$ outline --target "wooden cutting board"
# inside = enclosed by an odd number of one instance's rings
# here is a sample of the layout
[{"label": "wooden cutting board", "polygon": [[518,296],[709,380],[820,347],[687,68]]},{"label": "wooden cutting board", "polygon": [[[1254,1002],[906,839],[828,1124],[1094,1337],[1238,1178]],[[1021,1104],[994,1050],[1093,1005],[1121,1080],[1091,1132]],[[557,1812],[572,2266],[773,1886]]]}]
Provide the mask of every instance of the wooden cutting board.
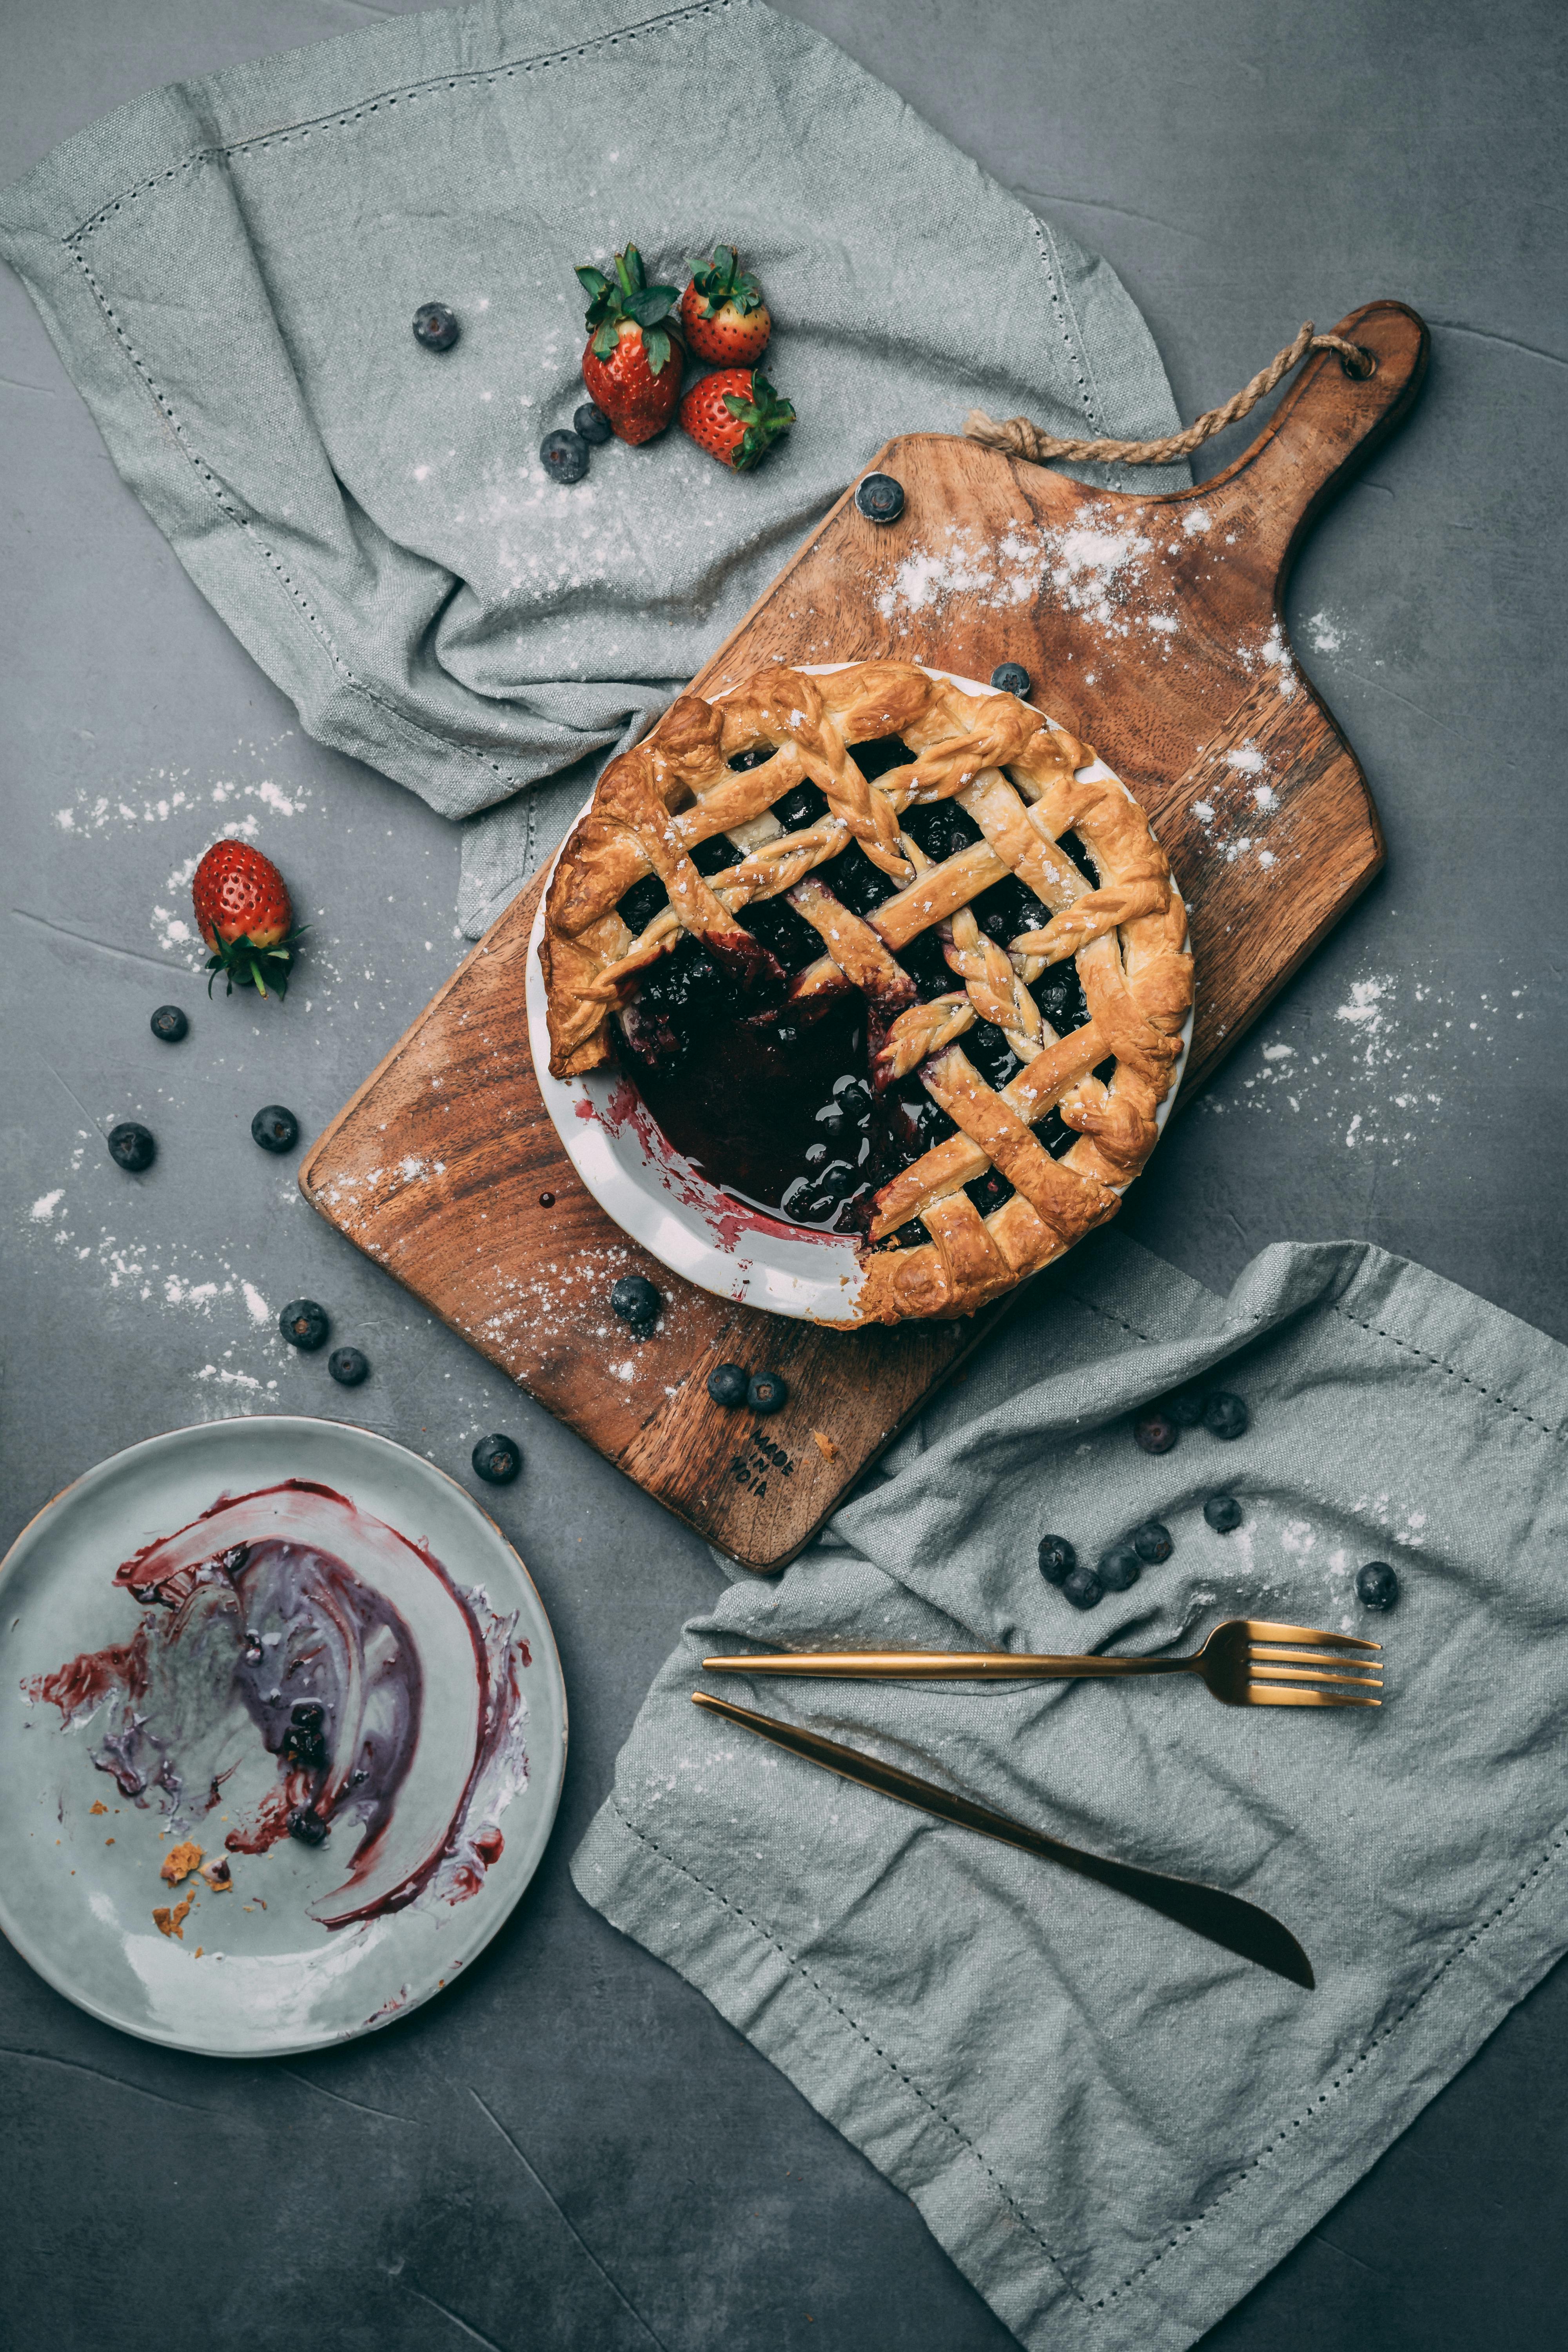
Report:
[{"label": "wooden cutting board", "polygon": [[[1279,597],[1308,523],[1411,405],[1426,366],[1428,334],[1408,308],[1379,301],[1334,330],[1376,354],[1375,373],[1353,380],[1331,353],[1309,361],[1247,454],[1200,488],[1163,498],[1106,492],[945,435],[901,436],[871,461],[902,483],[908,503],[896,526],[871,525],[845,496],[694,682],[713,692],[763,663],[901,656],[984,678],[1005,658],[1023,662],[1043,709],[1089,739],[1146,806],[1189,906],[1198,983],[1195,1035],[1184,1092],[1198,1086],[1380,867],[1383,838],[1361,769],[1289,647]],[[542,881],[510,906],[310,1152],[300,1179],[308,1201],[446,1321],[698,1532],[754,1570],[778,1568],[800,1549],[861,1473],[1005,1311],[1006,1301],[968,1322],[837,1334],[721,1301],[690,1287],[628,1242],[586,1193],[559,1143],[533,1079],[524,1011],[524,961]],[[726,1360],[784,1373],[791,1401],[773,1420],[721,1410],[705,1394],[709,1371]],[[606,1310],[611,1282],[626,1271],[647,1273],[668,1302],[657,1336],[638,1346]]]}]

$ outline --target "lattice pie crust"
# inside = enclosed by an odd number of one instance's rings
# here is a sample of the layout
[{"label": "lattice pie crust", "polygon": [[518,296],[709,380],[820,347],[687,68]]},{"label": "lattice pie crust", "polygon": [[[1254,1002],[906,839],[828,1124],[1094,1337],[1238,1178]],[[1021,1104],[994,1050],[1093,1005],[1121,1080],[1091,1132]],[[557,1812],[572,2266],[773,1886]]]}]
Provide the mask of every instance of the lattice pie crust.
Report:
[{"label": "lattice pie crust", "polygon": [[[1194,991],[1184,908],[1141,808],[1117,782],[1086,777],[1093,751],[1007,693],[972,696],[910,664],[877,660],[819,676],[777,667],[757,672],[720,701],[681,696],[647,739],[605,769],[590,809],[566,843],[549,889],[542,942],[553,1075],[578,1076],[612,1058],[611,1015],[634,999],[642,975],[689,931],[731,971],[765,969],[766,953],[743,926],[748,904],[782,894],[822,939],[823,954],[789,982],[788,1001],[808,1016],[813,998],[858,988],[869,1007],[871,1084],[883,1087],[912,1071],[958,1129],[878,1192],[858,1317],[887,1321],[968,1314],[1052,1260],[1111,1214],[1152,1150]],[[907,808],[955,796],[984,837],[934,865],[899,823]],[[816,871],[854,842],[899,887],[864,919],[841,904]],[[969,902],[1011,872],[1050,915],[1004,946],[982,933]],[[1058,1037],[1029,992],[1047,968],[1075,955],[1089,1023]],[[922,1003],[896,951],[937,925],[953,990]],[[1024,1066],[998,1092],[977,1073],[961,1042],[976,1020],[995,1024]],[[665,885],[668,904],[635,937],[616,903],[650,871]],[[784,832],[771,809],[803,781],[825,795],[829,812],[801,831]],[[918,756],[868,782],[853,761],[853,746],[897,736]],[[984,1216],[963,1188],[994,1166],[1016,1190]],[[734,844],[735,864],[706,879],[689,853],[720,832]],[[1030,1131],[1054,1107],[1078,1139],[1058,1159]],[[1095,887],[1058,841],[1076,834],[1100,879]],[[915,1246],[879,1246],[916,1219],[928,1237]],[[740,772],[729,761],[761,749],[772,756]]]}]

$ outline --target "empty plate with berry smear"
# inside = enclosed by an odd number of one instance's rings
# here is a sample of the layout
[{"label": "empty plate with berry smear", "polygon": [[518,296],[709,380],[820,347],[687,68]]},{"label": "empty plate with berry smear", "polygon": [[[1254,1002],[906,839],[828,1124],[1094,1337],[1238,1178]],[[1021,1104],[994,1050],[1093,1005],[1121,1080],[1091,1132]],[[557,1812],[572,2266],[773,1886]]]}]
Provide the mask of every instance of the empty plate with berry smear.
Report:
[{"label": "empty plate with berry smear", "polygon": [[[662,1263],[702,1289],[776,1313],[847,1328],[860,1322],[871,1260],[859,1236],[872,1192],[937,1139],[936,1132],[890,1136],[874,1104],[866,1065],[866,1032],[851,995],[795,1047],[787,1077],[761,1048],[755,1063],[744,1060],[747,1024],[723,1024],[701,1004],[686,1010],[695,1033],[724,1031],[718,1056],[656,1074],[613,1063],[565,1079],[552,1076],[548,992],[540,952],[545,927],[547,890],[541,891],[526,962],[526,999],[531,1050],[541,1094],[568,1157],[599,1207]],[[1176,1097],[1194,1031],[1189,1010],[1166,1090],[1152,1115],[1159,1133]],[[997,688],[902,653],[929,675],[980,698]],[[1080,772],[1085,780],[1126,787],[1097,757]],[[826,675],[852,666],[845,663],[802,663],[805,675]],[[922,1117],[937,1109],[910,1081]]]},{"label": "empty plate with berry smear", "polygon": [[0,1930],[56,1989],[101,2020],[143,2038],[212,2055],[251,2056],[304,2051],[374,2030],[447,1986],[499,1929],[533,1874],[552,1824],[563,1774],[567,1714],[557,1652],[540,1598],[516,1553],[479,1506],[444,1473],[384,1437],[327,1421],[273,1416],[220,1423],[146,1440],[86,1474],[30,1522],[0,1570]]}]

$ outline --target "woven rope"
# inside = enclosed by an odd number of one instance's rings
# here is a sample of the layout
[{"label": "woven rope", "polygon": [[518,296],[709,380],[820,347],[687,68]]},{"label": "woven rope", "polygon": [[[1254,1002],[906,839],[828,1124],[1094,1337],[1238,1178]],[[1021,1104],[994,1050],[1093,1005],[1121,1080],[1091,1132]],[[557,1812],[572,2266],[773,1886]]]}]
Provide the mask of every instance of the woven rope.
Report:
[{"label": "woven rope", "polygon": [[1309,353],[1336,352],[1350,375],[1368,377],[1375,371],[1375,357],[1364,349],[1334,335],[1317,335],[1311,321],[1304,323],[1293,341],[1232,398],[1174,436],[1145,442],[1055,438],[1025,416],[998,423],[978,409],[969,413],[964,427],[965,436],[1029,462],[1119,462],[1134,465],[1165,465],[1190,456],[1213,436],[1249,414]]}]

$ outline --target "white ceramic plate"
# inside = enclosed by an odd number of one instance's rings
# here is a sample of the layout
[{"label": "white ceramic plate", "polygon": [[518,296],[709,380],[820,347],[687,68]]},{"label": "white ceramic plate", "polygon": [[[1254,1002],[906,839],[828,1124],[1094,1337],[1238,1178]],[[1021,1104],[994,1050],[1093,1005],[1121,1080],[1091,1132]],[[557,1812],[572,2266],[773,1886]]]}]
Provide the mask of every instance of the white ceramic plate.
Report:
[{"label": "white ceramic plate", "polygon": [[[279,2055],[351,2039],[407,2011],[454,1979],[503,1924],[537,1867],[556,1811],[565,1761],[566,1703],[552,1633],[531,1578],[496,1526],[460,1487],[427,1462],[374,1433],[325,1421],[278,1416],[225,1422],[154,1437],[100,1464],[56,1498],[23,1530],[0,1570],[0,1930],[54,1988],[98,2018],[147,2040],[217,2056]],[[284,1559],[310,1543],[330,1549],[353,1574],[338,1595],[382,1612],[357,1649],[356,1723],[388,1752],[405,1632],[420,1670],[419,1703],[405,1715],[405,1767],[382,1839],[348,1869],[364,1832],[348,1804],[316,1847],[284,1833],[262,1852],[227,1852],[233,1888],[215,1892],[199,1874],[165,1885],[161,1865],[184,1836],[212,1863],[226,1854],[226,1836],[283,1805],[283,1766],[238,1697],[237,1628],[252,1619],[259,1684],[298,1661],[321,1679],[316,1637],[288,1633],[289,1586],[264,1589],[262,1562]],[[249,1528],[249,1568],[201,1584],[194,1612],[141,1603],[114,1576],[121,1562],[207,1513],[219,1498],[265,1495],[292,1483],[280,1502],[226,1505],[184,1549],[193,1560]],[[89,1665],[51,1699],[37,1680],[134,1638],[142,1621],[151,1682],[128,1708],[125,1674]],[[123,1734],[127,1780],[145,1782],[140,1801],[93,1759]],[[324,1920],[414,1885],[411,1900],[333,1927]],[[169,1776],[186,1780],[171,1828]],[[157,1926],[189,1894],[195,1898],[183,1918]]]},{"label": "white ceramic plate", "polygon": [[[531,1048],[542,1095],[569,1158],[592,1195],[620,1227],[673,1271],[708,1291],[780,1314],[830,1323],[853,1322],[866,1265],[850,1237],[800,1227],[765,1213],[715,1186],[668,1142],[626,1073],[611,1066],[564,1082],[550,1076],[546,997],[540,955],[546,894],[542,892],[527,957],[526,997]],[[1189,1013],[1170,1090],[1155,1117],[1162,1129],[1179,1086],[1194,1029]],[[990,695],[990,686],[921,663],[970,695]],[[1083,773],[1093,780],[1121,782],[1098,760]],[[801,665],[811,674],[824,674],[849,664]]]}]

